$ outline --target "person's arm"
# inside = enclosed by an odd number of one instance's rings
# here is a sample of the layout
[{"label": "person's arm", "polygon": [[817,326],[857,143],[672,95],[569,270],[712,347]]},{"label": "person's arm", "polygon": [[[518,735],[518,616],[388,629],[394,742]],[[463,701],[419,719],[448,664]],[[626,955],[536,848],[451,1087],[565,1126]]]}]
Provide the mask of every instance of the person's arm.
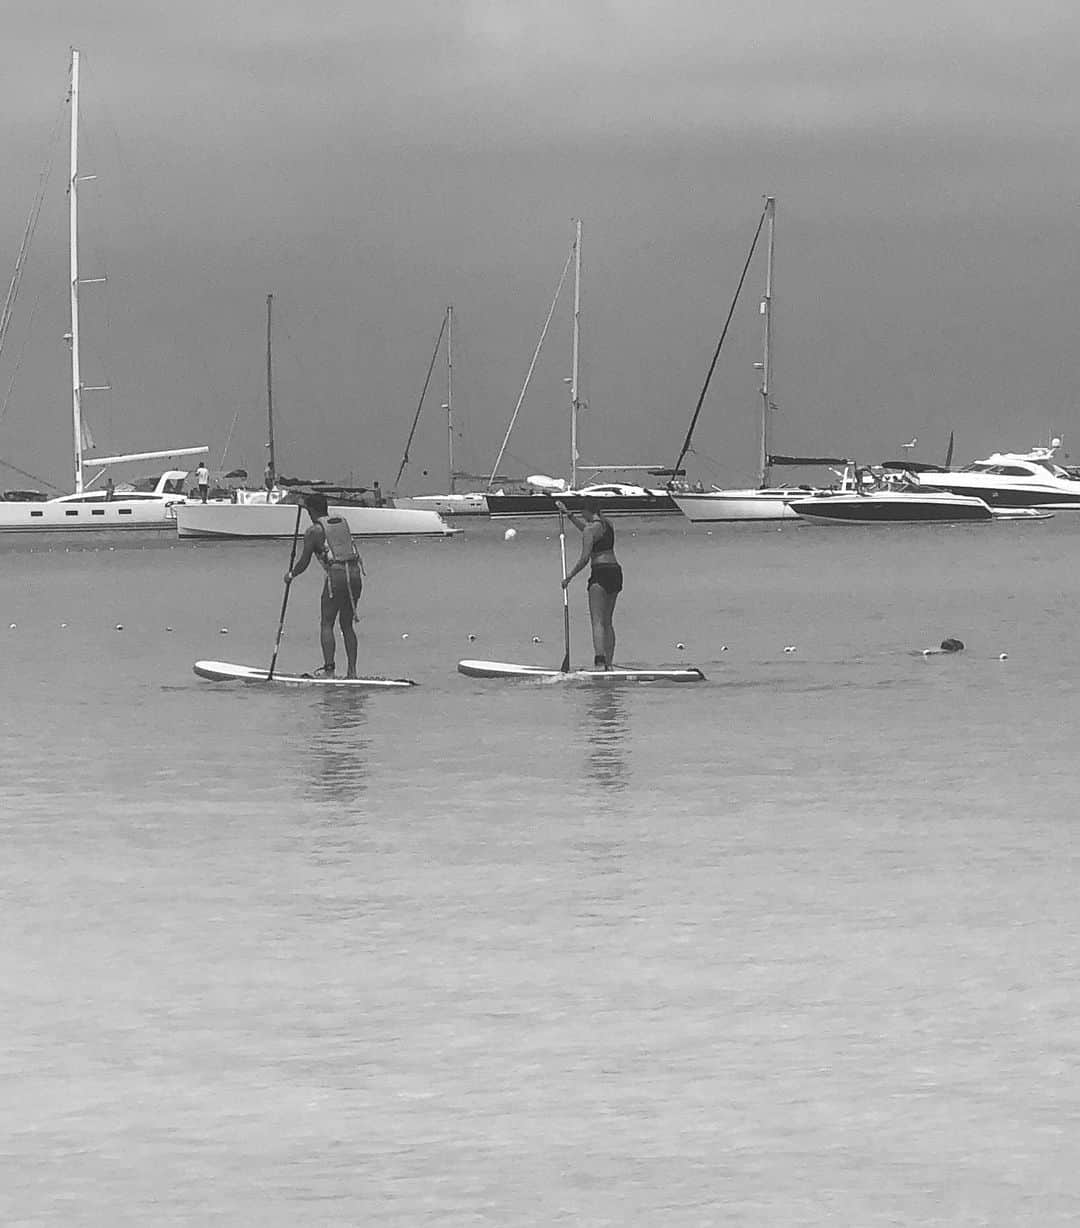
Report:
[{"label": "person's arm", "polygon": [[587,524],[573,512],[566,508],[564,503],[557,500],[555,506],[563,514],[565,514],[570,521],[579,531],[584,532]]},{"label": "person's arm", "polygon": [[285,582],[289,583],[306,570],[317,547],[319,526],[313,525],[305,532],[303,548],[299,558],[291,570],[285,573]]},{"label": "person's arm", "polygon": [[599,531],[603,528],[597,521],[584,526],[583,530],[581,555],[562,583],[565,589],[576,575],[589,565],[591,557],[593,544]]}]

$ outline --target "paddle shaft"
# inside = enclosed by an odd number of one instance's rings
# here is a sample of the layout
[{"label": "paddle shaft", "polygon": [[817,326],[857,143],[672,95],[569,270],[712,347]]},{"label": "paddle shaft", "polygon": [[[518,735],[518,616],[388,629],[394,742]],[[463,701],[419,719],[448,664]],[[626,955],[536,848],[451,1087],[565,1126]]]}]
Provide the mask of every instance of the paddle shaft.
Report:
[{"label": "paddle shaft", "polygon": [[[267,682],[273,678],[277,658],[283,631],[291,583],[291,579],[286,581],[283,596],[274,647],[267,675]],[[295,562],[303,505],[298,504],[291,549],[289,567],[290,576]]]},{"label": "paddle shaft", "polygon": [[570,622],[568,598],[568,590],[565,584],[567,577],[564,518],[562,512],[559,512],[559,534],[562,578],[564,582],[562,590],[564,621],[564,638],[565,652],[561,667],[561,672],[566,673],[570,671]]}]

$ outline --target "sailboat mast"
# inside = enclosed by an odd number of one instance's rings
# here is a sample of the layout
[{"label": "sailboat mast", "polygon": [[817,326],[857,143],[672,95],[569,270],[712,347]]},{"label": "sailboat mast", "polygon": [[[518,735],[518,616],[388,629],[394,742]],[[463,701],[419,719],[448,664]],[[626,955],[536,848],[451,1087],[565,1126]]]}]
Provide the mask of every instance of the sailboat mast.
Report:
[{"label": "sailboat mast", "polygon": [[774,255],[775,197],[767,196],[766,202],[767,236],[767,257],[765,290],[760,309],[763,320],[763,350],[761,395],[762,403],[760,470],[760,484],[763,489],[769,485],[771,475],[769,459],[769,420],[771,409],[771,345],[772,323],[772,288]]},{"label": "sailboat mast", "polygon": [[268,474],[272,483],[276,483],[277,477],[275,451],[272,376],[272,294],[267,294],[266,341],[266,369],[268,420]]},{"label": "sailboat mast", "polygon": [[579,456],[577,440],[579,402],[579,336],[581,265],[581,245],[582,225],[579,218],[576,223],[576,230],[574,247],[575,265],[572,352],[572,368],[570,386],[571,414],[570,418],[571,438],[571,489],[577,489],[577,467]]},{"label": "sailboat mast", "polygon": [[447,401],[446,405],[447,415],[448,462],[449,476],[448,493],[455,494],[455,472],[453,446],[454,435],[453,430],[453,356],[452,333],[452,314],[453,310],[452,305],[447,307],[446,319],[447,335]]},{"label": "sailboat mast", "polygon": [[72,404],[74,449],[74,494],[83,493],[83,466],[80,359],[78,285],[78,224],[77,209],[78,155],[79,52],[73,49],[71,63],[70,175],[68,188],[69,204],[70,307]]}]

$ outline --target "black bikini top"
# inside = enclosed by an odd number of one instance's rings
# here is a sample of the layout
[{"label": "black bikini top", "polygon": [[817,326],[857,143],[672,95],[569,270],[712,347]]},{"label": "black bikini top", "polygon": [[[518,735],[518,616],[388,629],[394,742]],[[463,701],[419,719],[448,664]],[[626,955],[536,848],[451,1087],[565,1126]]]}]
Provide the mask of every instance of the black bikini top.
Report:
[{"label": "black bikini top", "polygon": [[614,547],[615,535],[613,526],[608,522],[604,521],[602,524],[602,530],[594,542],[590,552],[592,556],[602,553],[613,551]]}]

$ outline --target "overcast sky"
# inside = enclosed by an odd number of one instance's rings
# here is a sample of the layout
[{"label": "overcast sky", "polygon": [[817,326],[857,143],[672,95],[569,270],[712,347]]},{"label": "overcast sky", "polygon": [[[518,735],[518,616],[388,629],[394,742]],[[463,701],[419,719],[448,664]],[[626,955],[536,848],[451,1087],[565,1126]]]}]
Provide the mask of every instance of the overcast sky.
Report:
[{"label": "overcast sky", "polygon": [[[958,461],[1042,442],[1054,430],[1080,459],[1080,157],[1080,8],[1065,0],[770,3],[498,0],[389,0],[162,4],[147,0],[37,0],[4,17],[5,68],[0,85],[0,274],[6,286],[47,156],[54,164],[0,372],[0,456],[65,488],[72,480],[67,332],[66,105],[70,45],[82,51],[82,172],[99,176],[81,187],[82,275],[109,279],[82,289],[84,383],[112,385],[84,399],[99,450],[113,452],[208,443],[213,463],[260,470],[265,456],[265,298],[274,293],[274,381],[280,472],[392,484],[446,305],[454,304],[458,466],[487,472],[502,440],[580,217],[583,223],[581,456],[584,461],[669,464],[678,452],[760,215],[763,193],[777,195],[773,448],[887,459],[915,434],[921,459],[941,459],[953,430]],[[689,475],[732,485],[756,481],[762,248],[754,263],[702,415]],[[571,287],[565,289],[502,468],[510,474],[567,472]],[[440,357],[401,491],[446,488],[445,370]],[[0,469],[0,487],[27,483]]]}]

